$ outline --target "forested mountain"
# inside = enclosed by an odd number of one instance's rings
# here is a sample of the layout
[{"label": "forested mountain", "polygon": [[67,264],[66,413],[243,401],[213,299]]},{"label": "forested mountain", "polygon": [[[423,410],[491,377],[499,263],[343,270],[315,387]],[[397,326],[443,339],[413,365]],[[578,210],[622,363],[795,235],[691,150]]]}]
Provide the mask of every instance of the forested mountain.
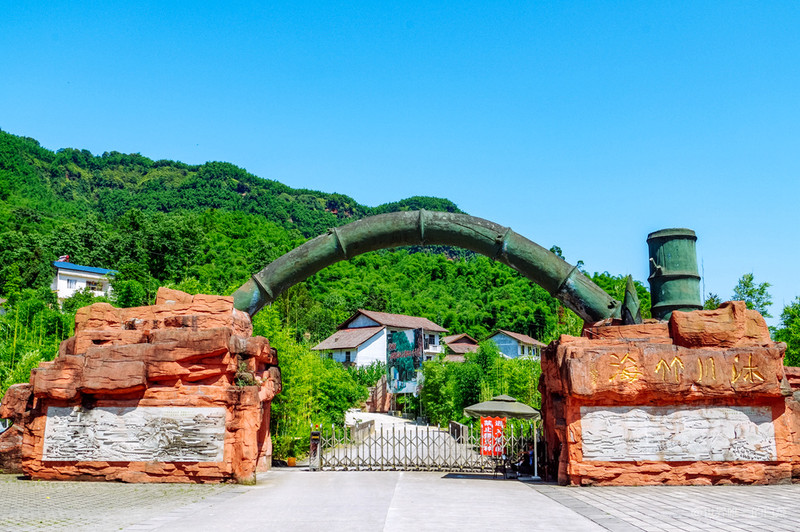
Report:
[{"label": "forested mountain", "polygon": [[[43,286],[50,280],[49,260],[66,253],[77,263],[117,269],[123,263],[137,263],[158,280],[178,282],[187,277],[206,277],[209,272],[200,272],[194,265],[220,260],[215,269],[227,272],[212,274],[211,288],[215,291],[226,290],[228,281],[246,276],[303,240],[335,226],[375,213],[421,208],[459,212],[454,203],[438,198],[417,197],[373,208],[362,205],[348,196],[291,188],[278,182],[257,177],[229,163],[210,162],[196,167],[173,161],[153,161],[138,154],[105,153],[97,157],[87,151],[68,148],[54,152],[43,148],[33,139],[19,137],[0,131],[0,264],[0,292],[5,283],[9,266],[18,263],[26,286]],[[235,240],[233,251],[220,258],[217,248],[220,240]],[[249,241],[246,249],[237,249],[242,239]]]},{"label": "forested mountain", "polygon": [[[68,254],[75,263],[121,270],[120,281],[137,282],[144,290],[127,290],[122,304],[144,304],[158,284],[172,284],[194,292],[229,293],[275,258],[328,228],[373,214],[420,208],[460,213],[454,203],[440,198],[414,197],[375,207],[363,206],[348,196],[293,188],[272,180],[259,178],[229,163],[212,162],[193,166],[166,160],[154,161],[138,154],[106,153],[96,156],[85,150],[67,148],[54,152],[41,147],[37,141],[0,131],[0,293],[5,293],[8,280],[20,273],[22,287],[46,288],[52,276],[50,264],[59,255]],[[514,329],[548,340],[561,331],[557,323],[566,323],[563,309],[546,293],[506,267],[468,253],[431,254],[411,249],[365,255],[327,269],[282,298],[283,319],[300,335],[318,341],[358,307],[424,315],[457,332],[466,332],[480,337],[497,327]]]},{"label": "forested mountain", "polygon": [[[60,308],[49,287],[53,274],[51,263],[65,253],[75,263],[117,270],[112,305],[134,306],[152,303],[157,287],[165,285],[192,293],[230,294],[253,274],[287,251],[330,228],[371,214],[420,209],[460,212],[452,202],[440,198],[414,197],[370,208],[345,195],[291,188],[276,181],[259,178],[229,163],[213,162],[194,166],[172,161],[154,161],[138,154],[107,153],[97,156],[80,149],[47,150],[33,140],[0,131],[0,294],[6,314],[0,316],[0,396],[13,383],[28,381],[31,368],[56,356],[59,343],[72,334],[75,310],[96,300],[90,293],[77,293]],[[284,457],[298,440],[307,443],[309,423],[342,423],[345,411],[366,397],[366,388],[383,369],[350,372],[309,349],[359,308],[424,316],[452,330],[483,338],[495,328],[512,329],[548,342],[563,332],[578,333],[581,321],[546,292],[507,267],[470,252],[441,246],[428,248],[412,247],[365,254],[331,266],[291,289],[254,318],[254,333],[268,337],[280,354],[284,390],[273,404],[272,421],[276,455]],[[430,386],[426,389],[423,407],[435,422],[461,416],[462,403],[495,393],[515,393],[530,405],[538,405],[538,362],[513,363],[483,353],[483,365],[473,361],[448,368],[429,361]],[[603,273],[593,277],[606,289],[621,300],[624,278]],[[412,397],[404,408],[420,409],[419,401]],[[649,311],[649,296],[640,285],[640,295]]]}]

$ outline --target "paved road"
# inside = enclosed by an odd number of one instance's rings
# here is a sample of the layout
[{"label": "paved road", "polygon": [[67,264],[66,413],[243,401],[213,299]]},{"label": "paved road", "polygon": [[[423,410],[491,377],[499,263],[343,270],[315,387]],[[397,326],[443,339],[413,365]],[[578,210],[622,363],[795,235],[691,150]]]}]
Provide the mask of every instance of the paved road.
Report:
[{"label": "paved road", "polygon": [[491,476],[408,472],[310,472],[298,469],[276,469],[261,476],[256,486],[216,485],[136,485],[111,483],[47,482],[21,481],[10,475],[0,475],[0,530],[77,530],[246,531],[250,530],[327,531],[352,530],[417,532],[431,530],[482,531],[486,530],[631,531],[635,530],[656,531],[731,530],[800,531],[800,485],[763,486],[621,487],[570,488],[508,480],[493,480]]}]

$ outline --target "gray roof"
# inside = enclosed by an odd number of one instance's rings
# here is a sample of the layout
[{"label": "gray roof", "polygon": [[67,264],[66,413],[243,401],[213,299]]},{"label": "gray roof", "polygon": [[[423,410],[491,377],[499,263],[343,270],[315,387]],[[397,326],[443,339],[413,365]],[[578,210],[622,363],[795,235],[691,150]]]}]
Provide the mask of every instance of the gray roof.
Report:
[{"label": "gray roof", "polygon": [[346,321],[338,327],[341,329],[347,327],[360,313],[381,325],[394,328],[405,329],[414,329],[421,328],[426,331],[435,332],[450,332],[442,327],[426,318],[380,312],[358,309],[358,311]]},{"label": "gray roof", "polygon": [[353,349],[357,347],[371,338],[383,329],[382,325],[378,327],[369,327],[346,329],[339,330],[312,348],[312,350],[330,350]]}]

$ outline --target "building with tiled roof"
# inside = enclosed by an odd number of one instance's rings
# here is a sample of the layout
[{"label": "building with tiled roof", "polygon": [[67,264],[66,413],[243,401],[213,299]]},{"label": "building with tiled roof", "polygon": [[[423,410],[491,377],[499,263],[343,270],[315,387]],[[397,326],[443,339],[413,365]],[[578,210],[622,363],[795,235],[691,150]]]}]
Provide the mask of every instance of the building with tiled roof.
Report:
[{"label": "building with tiled roof", "polygon": [[346,364],[365,366],[377,361],[387,362],[387,346],[393,332],[422,329],[424,343],[423,358],[428,361],[444,351],[439,339],[441,333],[447,333],[448,330],[426,318],[372,311],[359,309],[354,315],[340,325],[335,333],[311,349],[328,353],[336,360]]},{"label": "building with tiled roof", "polygon": [[538,360],[541,354],[541,348],[547,345],[527,335],[499,329],[488,337],[488,339],[494,341],[503,355],[508,358],[532,357]]},{"label": "building with tiled roof", "polygon": [[339,326],[339,329],[351,327],[359,327],[366,320],[388,327],[398,329],[405,330],[421,328],[427,331],[439,333],[449,331],[426,318],[372,311],[359,309],[355,314]]},{"label": "building with tiled roof", "polygon": [[467,353],[478,351],[478,341],[467,334],[463,333],[462,334],[452,335],[442,338],[442,343],[446,345],[447,351],[445,358],[446,361],[450,361],[463,362]]}]

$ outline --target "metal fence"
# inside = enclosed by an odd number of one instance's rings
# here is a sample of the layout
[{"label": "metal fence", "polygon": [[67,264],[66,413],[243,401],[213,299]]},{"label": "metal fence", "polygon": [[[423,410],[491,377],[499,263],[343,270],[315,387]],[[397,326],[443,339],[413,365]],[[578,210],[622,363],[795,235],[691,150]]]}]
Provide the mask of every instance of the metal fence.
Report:
[{"label": "metal fence", "polygon": [[[319,432],[319,444],[312,447],[309,463],[311,470],[373,471],[380,470],[478,472],[494,472],[503,462],[503,457],[491,457],[480,454],[481,444],[479,427],[470,427],[456,423],[451,423],[448,431],[432,426],[404,423],[376,426],[374,420],[351,427],[328,427]],[[505,455],[513,458],[526,449],[529,442],[535,444],[538,425],[536,421],[523,424],[511,424],[505,428]]]}]

